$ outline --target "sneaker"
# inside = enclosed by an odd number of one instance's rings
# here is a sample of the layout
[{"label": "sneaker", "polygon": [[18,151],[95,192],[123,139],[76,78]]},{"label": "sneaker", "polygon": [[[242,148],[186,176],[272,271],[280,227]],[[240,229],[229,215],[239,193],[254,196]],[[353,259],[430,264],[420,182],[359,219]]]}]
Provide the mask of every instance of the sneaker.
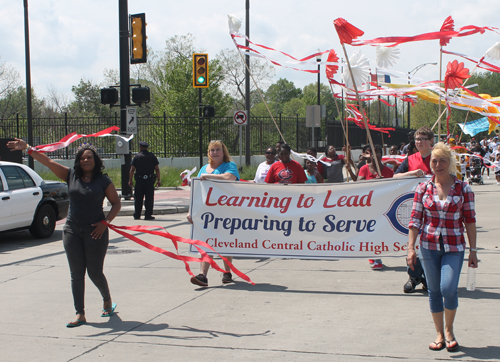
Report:
[{"label": "sneaker", "polygon": [[200,275],[194,276],[190,279],[191,283],[196,285],[205,287],[208,286],[208,279],[202,274],[198,274]]},{"label": "sneaker", "polygon": [[375,270],[381,270],[383,268],[383,264],[378,262],[374,262],[372,266],[372,269]]},{"label": "sneaker", "polygon": [[415,291],[415,287],[419,284],[416,280],[410,277],[408,281],[405,283],[404,288],[404,293],[412,293]]},{"label": "sneaker", "polygon": [[223,274],[222,279],[222,283],[231,283],[233,282],[232,278],[232,274],[230,272],[226,272],[224,273]]},{"label": "sneaker", "polygon": [[155,217],[151,216],[147,216],[149,217],[145,217],[144,220],[155,220]]}]

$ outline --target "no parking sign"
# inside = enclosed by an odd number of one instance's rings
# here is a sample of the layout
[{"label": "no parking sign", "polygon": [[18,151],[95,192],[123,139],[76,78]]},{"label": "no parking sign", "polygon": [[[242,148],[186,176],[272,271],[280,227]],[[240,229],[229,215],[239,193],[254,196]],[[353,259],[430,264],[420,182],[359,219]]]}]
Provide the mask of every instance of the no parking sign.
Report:
[{"label": "no parking sign", "polygon": [[244,111],[235,111],[234,114],[234,124],[237,125],[246,125],[248,117],[247,116],[247,112],[246,110]]}]

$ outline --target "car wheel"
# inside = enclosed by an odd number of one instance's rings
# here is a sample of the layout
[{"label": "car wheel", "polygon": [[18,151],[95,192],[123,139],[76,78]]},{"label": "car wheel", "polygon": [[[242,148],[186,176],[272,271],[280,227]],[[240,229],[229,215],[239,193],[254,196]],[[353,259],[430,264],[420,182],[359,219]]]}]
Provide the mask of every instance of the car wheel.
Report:
[{"label": "car wheel", "polygon": [[29,230],[32,235],[37,238],[46,238],[50,237],[53,233],[55,229],[56,221],[56,215],[55,211],[51,205],[45,204],[40,207],[37,213]]}]

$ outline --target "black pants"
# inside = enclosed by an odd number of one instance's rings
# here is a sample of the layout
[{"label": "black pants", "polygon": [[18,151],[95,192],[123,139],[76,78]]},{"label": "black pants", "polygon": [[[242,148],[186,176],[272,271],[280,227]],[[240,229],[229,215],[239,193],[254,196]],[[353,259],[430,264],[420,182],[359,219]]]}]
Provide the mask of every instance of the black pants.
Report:
[{"label": "black pants", "polygon": [[106,278],[103,273],[103,265],[109,242],[109,232],[107,228],[100,239],[92,239],[91,232],[96,228],[93,226],[80,226],[67,222],[63,229],[63,243],[69,264],[71,276],[71,285],[73,296],[75,309],[77,314],[84,314],[85,275],[87,270],[89,277],[100,292],[104,301],[109,301],[110,295],[108,284]]},{"label": "black pants", "polygon": [[145,209],[145,217],[151,217],[153,212],[154,200],[154,186],[155,178],[151,177],[144,179],[137,176],[134,192],[134,208],[135,206],[134,218],[140,218],[142,209],[144,203]]}]

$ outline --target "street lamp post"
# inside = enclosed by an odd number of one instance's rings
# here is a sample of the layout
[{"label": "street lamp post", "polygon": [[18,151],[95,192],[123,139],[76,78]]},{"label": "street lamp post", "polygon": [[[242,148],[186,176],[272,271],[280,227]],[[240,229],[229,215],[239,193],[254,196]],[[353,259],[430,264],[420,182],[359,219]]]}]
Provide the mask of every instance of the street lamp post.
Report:
[{"label": "street lamp post", "polygon": [[[318,71],[317,90],[317,104],[319,108],[320,116],[319,118],[321,119],[321,112],[320,93],[320,66],[322,58],[321,54],[316,57],[316,60],[318,64]],[[312,147],[315,147],[315,141],[314,136],[315,126],[314,121],[313,119],[312,132]],[[318,52],[320,51],[318,48]]]},{"label": "street lamp post", "polygon": [[[427,65],[437,65],[437,62],[427,62],[429,63],[424,63],[419,65],[410,71],[408,73],[408,84],[410,84],[410,76],[413,74],[414,75],[422,68]],[[408,102],[408,125],[407,124],[408,130],[410,127],[410,102]]]},{"label": "street lamp post", "polygon": [[[32,105],[31,80],[30,57],[29,34],[28,0],[24,0],[24,14],[25,36],[25,55],[26,85],[27,112],[27,140],[28,144],[33,145],[33,132],[32,109]],[[32,157],[28,157],[28,164],[30,168],[34,170],[34,160]]]}]

